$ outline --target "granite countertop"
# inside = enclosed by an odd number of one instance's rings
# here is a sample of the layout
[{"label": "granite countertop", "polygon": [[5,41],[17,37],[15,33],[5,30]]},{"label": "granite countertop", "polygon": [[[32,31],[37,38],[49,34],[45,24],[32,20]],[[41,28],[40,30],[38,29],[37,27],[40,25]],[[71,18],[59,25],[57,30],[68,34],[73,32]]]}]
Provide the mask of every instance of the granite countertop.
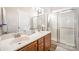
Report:
[{"label": "granite countertop", "polygon": [[37,32],[31,35],[29,35],[29,37],[24,38],[21,40],[16,40],[15,38],[11,38],[3,40],[0,40],[0,51],[15,51],[21,48],[26,45],[27,45],[36,40],[37,40],[42,37],[48,34],[49,33],[51,32],[49,31],[39,31],[41,32]]}]

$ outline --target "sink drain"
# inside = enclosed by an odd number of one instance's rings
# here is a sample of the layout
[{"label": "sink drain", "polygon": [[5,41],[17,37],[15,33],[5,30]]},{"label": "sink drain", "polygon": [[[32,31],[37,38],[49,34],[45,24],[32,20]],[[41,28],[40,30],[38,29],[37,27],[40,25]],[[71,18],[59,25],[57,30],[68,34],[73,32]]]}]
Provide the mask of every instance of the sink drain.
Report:
[{"label": "sink drain", "polygon": [[20,44],[22,43],[17,43]]}]

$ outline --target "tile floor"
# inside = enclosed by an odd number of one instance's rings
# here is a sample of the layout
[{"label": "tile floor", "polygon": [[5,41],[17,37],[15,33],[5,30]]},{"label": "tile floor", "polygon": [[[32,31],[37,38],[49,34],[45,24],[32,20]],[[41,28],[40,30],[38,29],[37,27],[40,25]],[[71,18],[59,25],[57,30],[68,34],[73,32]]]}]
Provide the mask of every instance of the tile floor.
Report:
[{"label": "tile floor", "polygon": [[70,51],[67,49],[63,48],[59,46],[58,46],[55,51]]},{"label": "tile floor", "polygon": [[65,44],[58,43],[52,42],[50,51],[79,51],[73,47],[65,45]]},{"label": "tile floor", "polygon": [[72,51],[66,48],[60,47],[62,46],[55,45],[51,45],[51,47],[50,51]]}]

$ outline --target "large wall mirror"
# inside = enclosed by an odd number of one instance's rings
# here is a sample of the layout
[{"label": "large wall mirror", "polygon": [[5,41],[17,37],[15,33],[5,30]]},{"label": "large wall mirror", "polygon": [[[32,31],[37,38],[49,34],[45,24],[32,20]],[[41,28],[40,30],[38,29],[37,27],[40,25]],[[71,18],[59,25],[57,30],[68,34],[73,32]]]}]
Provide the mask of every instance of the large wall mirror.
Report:
[{"label": "large wall mirror", "polygon": [[[25,7],[1,7],[0,10],[0,35],[10,34],[13,33],[24,32],[29,33],[42,30],[47,30],[47,27],[44,26],[47,26],[46,22],[47,24],[46,18],[47,20],[46,16],[47,18],[47,14],[44,14],[44,10],[39,8]],[[41,28],[44,27],[46,28]]]}]

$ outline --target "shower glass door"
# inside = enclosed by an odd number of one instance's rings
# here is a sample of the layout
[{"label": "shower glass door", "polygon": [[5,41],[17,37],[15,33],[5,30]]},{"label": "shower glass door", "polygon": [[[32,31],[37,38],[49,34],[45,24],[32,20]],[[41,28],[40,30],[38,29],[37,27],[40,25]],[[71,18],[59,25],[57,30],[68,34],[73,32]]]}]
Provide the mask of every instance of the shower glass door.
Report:
[{"label": "shower glass door", "polygon": [[66,11],[59,13],[58,14],[58,30],[59,36],[58,34],[58,39],[60,42],[61,43],[74,47],[75,45],[75,38],[74,33],[75,33],[74,29],[75,23],[74,24],[75,17],[73,11],[69,10],[70,11]]}]

